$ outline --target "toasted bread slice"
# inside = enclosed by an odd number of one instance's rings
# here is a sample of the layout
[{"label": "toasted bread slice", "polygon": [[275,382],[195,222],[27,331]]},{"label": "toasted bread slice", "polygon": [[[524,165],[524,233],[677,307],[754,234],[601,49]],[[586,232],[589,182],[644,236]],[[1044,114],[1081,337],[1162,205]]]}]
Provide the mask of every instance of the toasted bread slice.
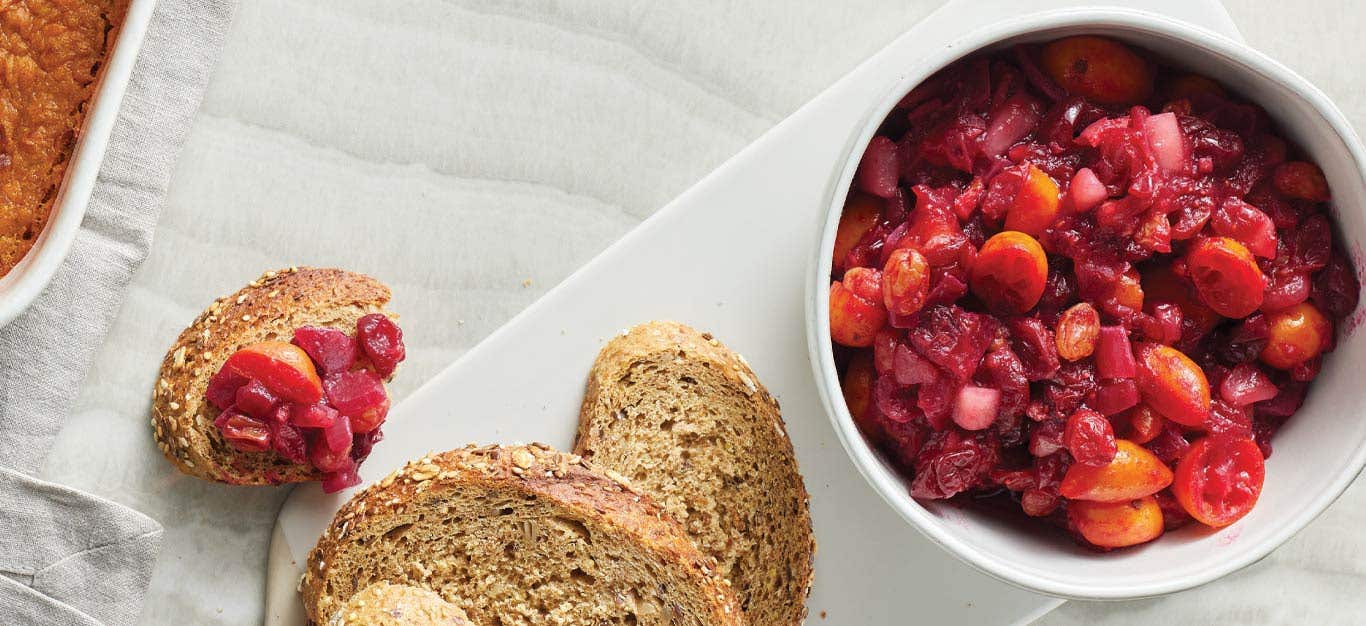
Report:
[{"label": "toasted bread slice", "polygon": [[809,499],[776,401],[763,387],[743,359],[709,335],[675,322],[652,322],[635,327],[610,341],[602,350],[591,371],[582,407],[575,451],[600,468],[613,469],[664,506],[683,525],[700,548],[720,561],[721,572],[734,585],[749,623],[754,626],[798,625],[806,616],[805,602],[813,578],[814,541],[809,512]]},{"label": "toasted bread slice", "polygon": [[213,423],[220,412],[204,398],[208,383],[230,355],[245,345],[272,339],[289,341],[295,329],[302,326],[332,327],[354,335],[357,320],[366,314],[382,312],[391,295],[388,288],[368,276],[337,269],[291,268],[268,272],[234,294],[216,300],[178,338],[163,360],[153,399],[151,423],[159,450],[182,472],[201,478],[234,484],[257,485],[321,480],[323,474],[308,464],[293,464],[272,451],[243,452],[227,444]]},{"label": "toasted bread slice", "polygon": [[328,626],[473,626],[466,615],[459,607],[447,602],[432,591],[412,586],[375,583],[353,596],[328,622]]},{"label": "toasted bread slice", "polygon": [[699,552],[681,528],[652,501],[611,475],[597,472],[579,458],[535,444],[530,446],[465,448],[421,459],[354,496],[338,513],[309,556],[301,587],[306,614],[315,622],[331,615],[358,590],[379,581],[425,587],[463,608],[473,622],[506,626],[563,624],[739,626],[744,623],[732,591],[715,571],[715,561]]}]

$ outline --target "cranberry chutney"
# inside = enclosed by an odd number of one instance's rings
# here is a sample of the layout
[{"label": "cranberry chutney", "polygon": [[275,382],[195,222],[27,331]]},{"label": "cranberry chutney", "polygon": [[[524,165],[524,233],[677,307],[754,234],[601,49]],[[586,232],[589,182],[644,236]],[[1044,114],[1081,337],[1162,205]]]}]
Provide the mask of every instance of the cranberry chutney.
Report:
[{"label": "cranberry chutney", "polygon": [[1273,434],[1299,408],[1342,319],[1355,310],[1360,286],[1327,212],[1331,195],[1321,170],[1281,138],[1265,113],[1207,78],[1168,67],[1146,52],[1105,38],[1081,36],[969,57],[942,70],[908,93],[882,124],[859,164],[836,234],[830,292],[830,329],[847,406],[865,436],[909,479],[914,498],[1005,501],[1023,514],[1067,530],[1083,545],[1106,549],[1141,544],[1189,522],[1224,527],[1249,512],[1259,496]]}]

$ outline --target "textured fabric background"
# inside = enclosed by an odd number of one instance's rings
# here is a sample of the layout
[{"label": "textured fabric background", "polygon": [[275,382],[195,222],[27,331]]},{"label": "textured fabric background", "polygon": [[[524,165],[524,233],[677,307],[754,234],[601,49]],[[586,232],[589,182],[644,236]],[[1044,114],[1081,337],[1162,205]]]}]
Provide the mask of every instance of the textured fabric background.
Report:
[{"label": "textured fabric background", "polygon": [[[214,623],[248,624],[260,621],[266,542],[284,490],[228,488],[178,476],[159,456],[149,437],[146,415],[159,357],[182,327],[215,296],[235,289],[267,268],[296,264],[338,264],[379,276],[393,287],[412,350],[394,392],[406,394],[639,222],[939,4],[912,0],[604,1],[413,0],[402,4],[355,0],[242,0],[222,57],[179,162],[149,257],[138,274],[41,476],[101,494],[145,512],[167,527],[142,619],[145,624]],[[1359,481],[1328,513],[1267,560],[1206,588],[1161,599],[1115,604],[1068,603],[1042,624],[1277,624],[1366,622],[1366,548],[1358,530],[1366,525],[1366,490]],[[1358,125],[1366,121],[1366,85],[1354,61],[1366,55],[1366,9],[1345,0],[1293,4],[1236,0],[1229,11],[1252,43],[1324,87]]]},{"label": "textured fabric background", "polygon": [[[66,260],[40,298],[21,316],[0,330],[0,575],[0,615],[6,624],[137,624],[163,530],[150,518],[116,503],[31,478],[40,470],[119,307],[134,271],[146,256],[177,155],[185,141],[221,47],[234,1],[163,0],[158,8],[128,88],[85,217]],[[105,448],[99,452],[122,464],[147,460]]]}]

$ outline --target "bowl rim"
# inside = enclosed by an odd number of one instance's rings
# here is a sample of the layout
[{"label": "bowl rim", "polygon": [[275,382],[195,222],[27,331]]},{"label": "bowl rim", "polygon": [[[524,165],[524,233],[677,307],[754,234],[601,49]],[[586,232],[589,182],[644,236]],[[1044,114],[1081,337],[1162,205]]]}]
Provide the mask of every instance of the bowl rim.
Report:
[{"label": "bowl rim", "polygon": [[1014,586],[1056,597],[1091,600],[1124,600],[1163,595],[1203,585],[1261,560],[1313,521],[1345,491],[1366,465],[1366,442],[1360,442],[1351,458],[1322,489],[1309,506],[1293,514],[1265,540],[1241,550],[1214,566],[1189,575],[1147,583],[1104,586],[1079,585],[1008,565],[981,548],[946,531],[931,513],[905,492],[904,484],[884,468],[877,452],[866,444],[844,403],[829,332],[828,289],[834,238],[846,194],[865,146],[901,97],[936,71],[965,56],[1003,40],[1040,31],[1071,27],[1121,28],[1141,35],[1174,38],[1240,65],[1297,95],[1331,127],[1355,162],[1357,175],[1366,180],[1366,150],[1345,116],[1322,91],[1285,66],[1249,46],[1199,26],[1152,12],[1123,8],[1073,8],[1046,11],[1003,20],[976,29],[954,40],[937,55],[917,60],[888,87],[858,123],[827,191],[828,203],[808,278],[806,305],[808,351],[821,400],[843,448],[868,483],[894,511],[934,543],[981,572]]}]

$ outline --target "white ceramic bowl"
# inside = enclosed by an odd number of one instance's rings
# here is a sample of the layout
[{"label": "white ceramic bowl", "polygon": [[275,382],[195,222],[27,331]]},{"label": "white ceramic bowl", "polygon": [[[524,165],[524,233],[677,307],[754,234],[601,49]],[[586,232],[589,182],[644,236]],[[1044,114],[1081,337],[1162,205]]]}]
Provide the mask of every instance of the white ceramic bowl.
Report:
[{"label": "white ceramic bowl", "polygon": [[75,238],[87,207],[118,111],[155,5],[155,0],[132,0],[112,50],[106,61],[101,78],[62,184],[45,227],[26,256],[8,273],[0,277],[0,327],[5,326],[26,309],[47,285],[65,258]]},{"label": "white ceramic bowl", "polygon": [[864,147],[901,96],[933,72],[966,55],[982,49],[1085,33],[1106,35],[1147,48],[1194,71],[1211,76],[1265,108],[1287,136],[1300,145],[1323,168],[1333,192],[1338,227],[1361,272],[1361,241],[1366,232],[1366,180],[1362,145],[1344,117],[1322,92],[1277,62],[1245,46],[1215,33],[1161,16],[1120,9],[1089,9],[1048,12],[983,27],[909,68],[852,130],[849,153],[832,185],[831,203],[809,282],[808,319],[811,356],[821,394],[844,447],[861,472],[892,508],[930,539],[974,567],[1004,581],[1045,594],[1082,599],[1125,599],[1165,594],[1204,584],[1263,558],[1320,514],[1357,476],[1366,462],[1366,422],[1360,408],[1363,398],[1359,372],[1366,371],[1366,343],[1360,333],[1344,333],[1303,406],[1274,439],[1274,454],[1267,460],[1265,488],[1255,509],[1238,523],[1217,532],[1189,526],[1149,544],[1106,554],[1092,553],[1053,533],[1041,532],[952,504],[914,501],[908,494],[907,484],[862,437],[843,402],[828,331],[828,292],[833,242],[843,202]]}]

